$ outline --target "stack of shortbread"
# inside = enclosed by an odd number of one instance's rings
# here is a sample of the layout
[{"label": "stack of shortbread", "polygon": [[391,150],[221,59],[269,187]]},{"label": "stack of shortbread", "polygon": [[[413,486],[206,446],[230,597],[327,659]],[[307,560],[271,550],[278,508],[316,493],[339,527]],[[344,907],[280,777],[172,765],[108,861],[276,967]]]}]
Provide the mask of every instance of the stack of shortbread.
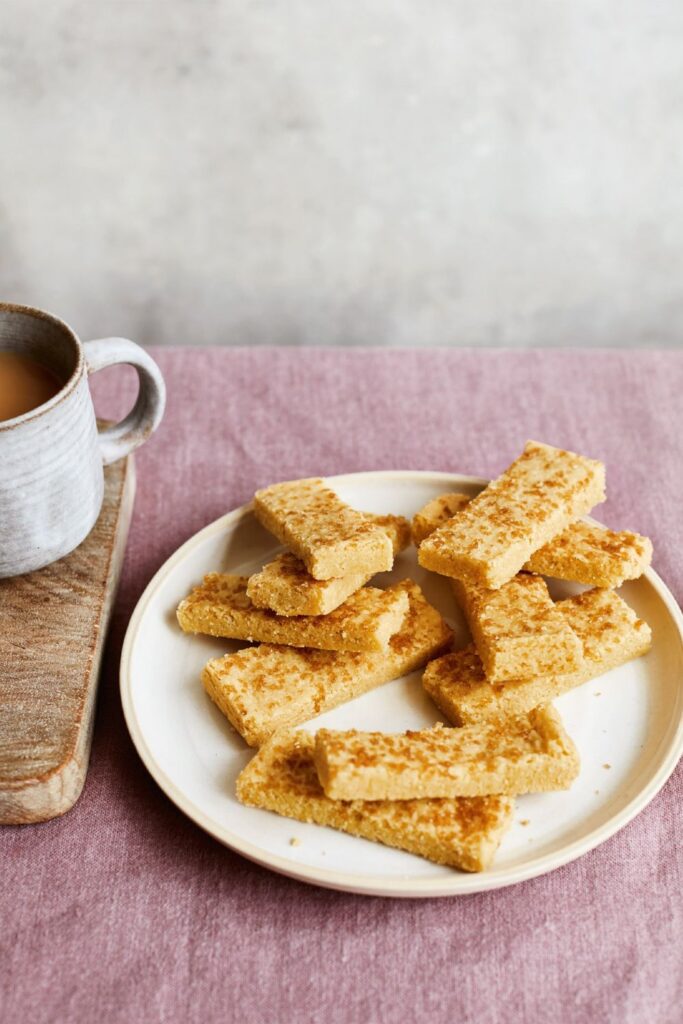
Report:
[{"label": "stack of shortbread", "polygon": [[[256,493],[253,510],[258,520],[290,549],[250,577],[212,573],[180,605],[177,618],[184,630],[258,643],[207,663],[202,676],[207,692],[248,744],[261,748],[237,780],[240,801],[300,820],[330,826],[469,871],[487,868],[513,816],[515,795],[569,788],[579,770],[578,754],[550,700],[649,649],[650,630],[611,588],[642,574],[651,557],[650,541],[633,533],[615,533],[577,520],[604,498],[604,469],[599,462],[531,441],[519,459],[475,498],[453,493],[434,500],[416,515],[411,527],[421,566],[450,577],[475,642],[463,650],[448,654],[452,631],[411,579],[383,590],[365,585],[375,573],[391,569],[394,556],[409,544],[410,528],[402,518],[353,511],[318,479],[282,483]],[[396,735],[320,729],[315,736],[294,727],[383,683],[426,665],[422,685],[451,725]],[[551,600],[543,575],[591,584],[595,588],[556,603]]]},{"label": "stack of shortbread", "polygon": [[179,605],[178,620],[184,631],[249,641],[259,644],[208,662],[202,676],[207,692],[250,746],[261,746],[279,729],[299,725],[373,688],[423,666],[450,647],[452,632],[436,610],[427,603],[419,587],[409,579],[386,589],[363,586],[376,573],[392,569],[395,554],[410,544],[410,524],[399,516],[375,516],[350,509],[318,478],[274,485],[255,494],[253,513],[290,549],[250,577],[212,573]]}]

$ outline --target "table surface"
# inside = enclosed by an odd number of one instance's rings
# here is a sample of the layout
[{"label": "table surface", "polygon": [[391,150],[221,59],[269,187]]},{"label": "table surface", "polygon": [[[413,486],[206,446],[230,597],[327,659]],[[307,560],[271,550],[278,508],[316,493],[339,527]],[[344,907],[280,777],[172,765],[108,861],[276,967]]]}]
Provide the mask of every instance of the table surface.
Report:
[{"label": "table surface", "polygon": [[[606,462],[609,496],[599,515],[610,526],[634,529],[653,537],[656,568],[681,602],[683,578],[678,527],[683,499],[682,352],[281,349],[153,349],[168,383],[168,413],[158,433],[138,454],[138,493],[122,581],[106,653],[90,770],[82,797],[70,814],[45,824],[0,829],[0,948],[0,1021],[9,1022],[290,1022],[460,1021],[487,1024],[558,1021],[678,1024],[683,991],[681,970],[683,859],[680,843],[683,773],[679,767],[655,801],[625,829],[595,851],[554,873],[505,890],[461,898],[401,901],[333,893],[277,876],[226,850],[183,817],[148,777],[125,730],[118,691],[118,663],[124,631],[135,603],[153,573],[188,536],[229,509],[248,501],[257,487],[282,479],[374,469],[409,468],[495,476],[531,437],[584,453]],[[123,413],[135,393],[129,369],[102,373],[92,380],[99,416]]]}]

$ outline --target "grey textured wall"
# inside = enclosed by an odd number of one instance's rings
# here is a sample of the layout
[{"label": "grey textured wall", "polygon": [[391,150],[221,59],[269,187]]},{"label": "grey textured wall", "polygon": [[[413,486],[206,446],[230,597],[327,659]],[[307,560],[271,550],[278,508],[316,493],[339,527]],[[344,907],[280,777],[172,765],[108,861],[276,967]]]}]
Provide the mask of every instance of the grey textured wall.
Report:
[{"label": "grey textured wall", "polygon": [[683,335],[683,8],[682,0],[516,0],[271,0],[0,0],[0,294],[49,308],[69,319],[83,337],[121,332],[145,343],[273,344],[678,345]]}]

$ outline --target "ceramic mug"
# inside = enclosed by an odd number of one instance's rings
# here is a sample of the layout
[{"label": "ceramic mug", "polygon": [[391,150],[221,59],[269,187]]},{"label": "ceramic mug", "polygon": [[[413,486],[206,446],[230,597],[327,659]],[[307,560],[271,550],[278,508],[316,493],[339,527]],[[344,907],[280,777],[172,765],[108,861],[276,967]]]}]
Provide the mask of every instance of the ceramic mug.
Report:
[{"label": "ceramic mug", "polygon": [[[141,445],[159,425],[165,407],[165,385],[158,366],[140,346],[124,338],[104,338],[83,343],[68,325],[51,314],[28,307],[0,302],[0,349],[23,353],[50,369],[63,384],[51,400],[17,417],[0,422],[0,579],[36,570],[71,552],[90,532],[100,513],[104,490],[103,465],[117,461]],[[116,425],[98,429],[88,383],[88,374],[121,362],[135,367],[139,381],[138,397],[130,414]]]}]

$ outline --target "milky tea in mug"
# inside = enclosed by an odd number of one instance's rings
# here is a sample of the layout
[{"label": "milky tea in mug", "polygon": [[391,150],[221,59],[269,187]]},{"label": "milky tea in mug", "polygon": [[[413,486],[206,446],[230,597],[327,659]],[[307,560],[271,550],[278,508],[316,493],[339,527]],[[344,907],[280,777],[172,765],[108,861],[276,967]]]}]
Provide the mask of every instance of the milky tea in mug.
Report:
[{"label": "milky tea in mug", "polygon": [[22,353],[0,348],[0,421],[12,419],[36,408],[53,398],[61,389],[64,382],[50,369],[29,356]]},{"label": "milky tea in mug", "polygon": [[[36,570],[68,554],[88,535],[100,513],[104,491],[104,466],[123,458],[146,441],[158,425],[164,412],[165,386],[159,369],[147,352],[128,339],[115,337],[82,342],[69,326],[49,312],[0,301],[0,580]],[[122,362],[134,366],[140,386],[134,407],[122,421],[113,425],[97,423],[88,382],[94,372]]]}]

